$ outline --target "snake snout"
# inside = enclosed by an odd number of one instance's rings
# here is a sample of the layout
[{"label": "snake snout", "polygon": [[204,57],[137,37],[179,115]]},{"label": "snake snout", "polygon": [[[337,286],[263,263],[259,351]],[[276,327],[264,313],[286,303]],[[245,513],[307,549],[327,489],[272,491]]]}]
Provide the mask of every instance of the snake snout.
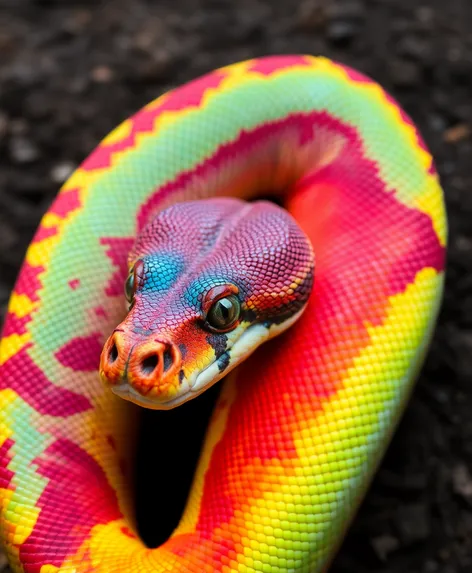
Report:
[{"label": "snake snout", "polygon": [[103,381],[110,385],[116,385],[122,383],[126,374],[127,360],[131,347],[129,341],[119,331],[115,331],[107,340],[102,351],[100,361],[100,375]]},{"label": "snake snout", "polygon": [[175,344],[151,339],[133,340],[128,333],[118,330],[111,335],[103,349],[101,357],[100,371],[102,379],[109,385],[119,385],[127,382],[138,392],[144,396],[152,392],[155,396],[166,392],[169,386],[175,385],[175,381],[178,377],[182,362],[180,351]]}]

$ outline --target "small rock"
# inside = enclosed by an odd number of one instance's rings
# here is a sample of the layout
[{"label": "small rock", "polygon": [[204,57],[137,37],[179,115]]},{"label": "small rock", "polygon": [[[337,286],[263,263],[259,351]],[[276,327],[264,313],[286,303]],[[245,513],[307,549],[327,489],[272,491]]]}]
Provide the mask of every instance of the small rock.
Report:
[{"label": "small rock", "polygon": [[150,80],[163,79],[170,69],[172,61],[172,56],[167,50],[161,49],[151,56],[143,58],[141,61],[136,62],[133,68],[132,76],[139,80]]},{"label": "small rock", "polygon": [[[7,250],[12,248],[18,241],[18,235],[13,225],[9,224],[7,220],[2,218],[0,221],[0,243],[3,249]],[[0,564],[0,571],[1,569],[1,562]]]},{"label": "small rock", "polygon": [[439,569],[439,565],[436,561],[432,560],[427,560],[423,569],[423,573],[436,573]]},{"label": "small rock", "polygon": [[453,470],[452,475],[452,483],[453,491],[457,494],[470,501],[472,501],[472,477],[468,469],[464,464],[461,464],[456,466]]},{"label": "small rock", "polygon": [[0,141],[5,137],[8,131],[8,119],[7,115],[1,112],[0,113]]},{"label": "small rock", "polygon": [[351,21],[334,21],[329,24],[327,30],[327,36],[329,40],[333,43],[343,43],[351,41],[356,35],[358,31],[357,25]]},{"label": "small rock", "polygon": [[456,143],[468,137],[472,133],[469,125],[465,124],[459,124],[448,129],[444,132],[443,137],[444,141],[448,143]]},{"label": "small rock", "polygon": [[28,130],[28,125],[25,120],[20,119],[16,119],[16,120],[11,121],[10,125],[11,131],[14,135],[24,135]]},{"label": "small rock", "polygon": [[422,24],[426,26],[431,26],[434,20],[435,12],[434,8],[424,5],[426,6],[421,6],[416,9],[415,14],[418,21]]},{"label": "small rock", "polygon": [[421,78],[420,68],[418,66],[415,62],[399,59],[394,59],[390,64],[390,73],[393,85],[400,87],[412,87],[416,85],[420,82]]},{"label": "small rock", "polygon": [[438,109],[448,111],[449,107],[449,94],[446,89],[437,89],[432,92],[431,98],[433,103]]},{"label": "small rock", "polygon": [[77,76],[71,80],[68,85],[69,92],[75,95],[78,94],[82,94],[86,91],[89,81],[88,77],[82,76]]},{"label": "small rock", "polygon": [[430,48],[430,44],[426,40],[414,35],[406,35],[397,43],[396,50],[399,55],[410,57],[416,60],[425,61],[429,57],[431,49]]},{"label": "small rock", "polygon": [[338,0],[337,2],[333,1],[329,2],[327,7],[328,13],[328,17],[333,20],[337,19],[350,20],[360,20],[364,15],[364,8],[362,3],[358,0]]},{"label": "small rock", "polygon": [[46,76],[51,77],[55,76],[60,68],[60,65],[56,55],[43,54],[37,61],[32,57],[33,62],[33,66],[36,65],[37,67],[37,72],[40,76],[39,79],[42,80]]},{"label": "small rock", "polygon": [[297,15],[298,23],[300,29],[308,31],[315,30],[321,27],[325,24],[327,18],[325,0],[306,0],[300,4]]},{"label": "small rock", "polygon": [[75,164],[69,161],[63,161],[63,162],[56,164],[52,169],[50,173],[50,177],[53,182],[57,184],[61,184],[65,182],[68,177],[69,177],[76,167]]},{"label": "small rock", "polygon": [[439,551],[439,555],[441,559],[441,560],[445,562],[449,560],[451,555],[451,551],[450,548],[446,547],[442,547]]},{"label": "small rock", "polygon": [[419,541],[423,541],[429,537],[431,532],[431,526],[429,512],[424,504],[419,503],[401,507],[397,510],[395,521],[401,540],[404,545],[410,545]]},{"label": "small rock", "polygon": [[63,25],[64,29],[71,34],[76,35],[83,33],[86,28],[89,24],[92,18],[92,15],[90,11],[82,9],[80,9],[73,12],[69,18],[67,18]]},{"label": "small rock", "polygon": [[14,52],[15,44],[15,38],[11,35],[6,32],[6,30],[0,30],[0,52],[4,57],[10,53]]},{"label": "small rock", "polygon": [[409,19],[405,19],[400,17],[395,19],[391,23],[391,31],[397,35],[402,36],[406,34],[411,33],[414,28],[414,23]]},{"label": "small rock", "polygon": [[25,99],[24,103],[25,113],[29,118],[38,119],[44,118],[55,112],[55,103],[50,96],[50,94],[39,90],[32,90]]},{"label": "small rock", "polygon": [[9,79],[22,85],[22,87],[32,87],[35,83],[41,79],[41,74],[37,65],[36,68],[33,63],[29,61],[18,60],[7,68]]},{"label": "small rock", "polygon": [[237,19],[237,24],[231,32],[233,39],[239,44],[244,44],[245,42],[259,38],[264,29],[267,18],[267,12],[264,10],[253,10],[249,11],[241,11]]},{"label": "small rock", "polygon": [[446,128],[447,123],[446,118],[441,115],[435,113],[431,113],[429,116],[428,121],[429,125],[434,131],[442,133]]},{"label": "small rock", "polygon": [[138,33],[135,37],[133,43],[135,48],[147,53],[152,53],[153,49],[155,45],[155,33],[149,30],[143,30]]},{"label": "small rock", "polygon": [[36,161],[40,156],[39,150],[33,141],[24,136],[17,135],[12,137],[10,141],[10,153],[12,158],[16,163],[23,164],[30,163]]},{"label": "small rock", "polygon": [[91,76],[93,80],[97,83],[107,83],[111,82],[114,78],[114,72],[110,67],[103,65],[95,67],[92,71]]},{"label": "small rock", "polygon": [[348,44],[359,32],[359,24],[364,14],[363,5],[357,0],[343,0],[345,1],[332,2],[327,5],[327,18],[329,22],[326,32],[328,40],[335,44]]},{"label": "small rock", "polygon": [[396,550],[399,546],[399,542],[397,538],[391,535],[386,534],[373,538],[371,541],[374,550],[377,555],[382,561],[386,560],[389,554]]},{"label": "small rock", "polygon": [[464,235],[460,235],[456,237],[455,245],[456,249],[460,251],[465,254],[468,253],[472,252],[472,238],[470,238]]},{"label": "small rock", "polygon": [[451,45],[446,51],[446,55],[448,62],[453,63],[455,63],[460,62],[464,60],[464,49],[461,43],[453,45]]}]

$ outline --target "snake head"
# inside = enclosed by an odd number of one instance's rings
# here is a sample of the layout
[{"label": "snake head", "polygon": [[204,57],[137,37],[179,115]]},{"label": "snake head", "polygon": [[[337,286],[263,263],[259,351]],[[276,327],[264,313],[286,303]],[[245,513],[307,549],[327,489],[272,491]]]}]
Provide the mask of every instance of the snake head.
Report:
[{"label": "snake head", "polygon": [[102,380],[115,394],[143,406],[156,409],[169,409],[195,397],[220,379],[253,352],[260,344],[287,329],[303,313],[313,285],[314,257],[310,241],[287,212],[274,204],[263,201],[247,203],[237,199],[221,198],[180,203],[161,211],[145,227],[137,238],[129,257],[130,272],[125,285],[126,296],[130,305],[128,314],[107,340],[101,355],[100,372]]}]

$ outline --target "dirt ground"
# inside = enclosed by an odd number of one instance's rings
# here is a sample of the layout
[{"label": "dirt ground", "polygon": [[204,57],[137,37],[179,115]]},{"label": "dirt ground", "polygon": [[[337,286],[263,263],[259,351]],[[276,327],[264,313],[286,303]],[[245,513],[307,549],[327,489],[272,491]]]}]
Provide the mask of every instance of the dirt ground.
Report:
[{"label": "dirt ground", "polygon": [[450,224],[450,240],[446,293],[438,328],[416,391],[374,483],[332,567],[333,572],[472,573],[472,193],[472,0],[215,0],[81,0],[0,0],[0,304],[2,316],[26,247],[43,212],[66,177],[112,127],[160,93],[217,66],[258,55],[298,52],[327,55],[357,68],[375,78],[396,96],[419,126],[434,155],[445,191]]}]

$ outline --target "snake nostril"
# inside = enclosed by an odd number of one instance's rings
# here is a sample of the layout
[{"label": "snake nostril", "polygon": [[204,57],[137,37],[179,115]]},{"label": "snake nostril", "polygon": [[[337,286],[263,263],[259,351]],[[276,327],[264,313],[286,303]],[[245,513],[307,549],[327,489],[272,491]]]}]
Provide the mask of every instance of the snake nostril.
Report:
[{"label": "snake nostril", "polygon": [[168,348],[167,347],[163,354],[163,366],[164,372],[168,371],[171,367],[174,361],[172,353],[170,349]]},{"label": "snake nostril", "polygon": [[153,354],[149,356],[148,356],[142,360],[141,365],[141,370],[143,374],[147,376],[151,375],[154,371],[158,364],[158,358],[157,354]]},{"label": "snake nostril", "polygon": [[117,347],[115,343],[113,343],[109,351],[109,359],[110,363],[114,363],[117,360],[118,356],[118,351]]}]

